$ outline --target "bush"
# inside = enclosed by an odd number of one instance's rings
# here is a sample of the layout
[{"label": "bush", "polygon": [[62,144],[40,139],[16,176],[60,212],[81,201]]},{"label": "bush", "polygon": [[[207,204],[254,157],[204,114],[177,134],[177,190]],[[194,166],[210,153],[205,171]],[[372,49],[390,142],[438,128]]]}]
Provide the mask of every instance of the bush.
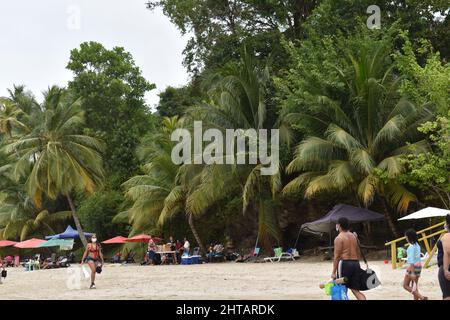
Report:
[{"label": "bush", "polygon": [[121,210],[121,206],[124,201],[122,194],[116,191],[101,191],[85,199],[80,203],[78,213],[84,229],[88,232],[95,232],[100,242],[114,236],[126,234],[125,226],[112,223],[113,217]]}]

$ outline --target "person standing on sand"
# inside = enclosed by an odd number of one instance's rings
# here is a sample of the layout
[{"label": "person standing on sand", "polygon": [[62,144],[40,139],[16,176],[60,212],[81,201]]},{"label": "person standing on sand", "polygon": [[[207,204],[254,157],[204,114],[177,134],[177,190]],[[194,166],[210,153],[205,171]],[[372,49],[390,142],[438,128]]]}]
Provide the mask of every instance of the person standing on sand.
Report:
[{"label": "person standing on sand", "polygon": [[91,241],[87,246],[84,253],[82,258],[81,263],[87,262],[91,270],[91,282],[90,289],[96,289],[95,283],[96,269],[102,266],[104,262],[103,254],[102,253],[100,244],[97,243],[97,239],[96,234],[92,234]]},{"label": "person standing on sand", "polygon": [[438,247],[438,264],[439,268],[438,277],[440,286],[444,300],[450,300],[450,213],[446,218],[445,228],[447,231],[439,241],[437,245]]},{"label": "person standing on sand", "polygon": [[190,249],[190,244],[186,237],[184,237],[183,253],[183,255],[189,255]]},{"label": "person standing on sand", "polygon": [[342,278],[346,278],[346,285],[358,300],[367,300],[364,294],[360,292],[359,276],[361,271],[359,260],[361,255],[358,242],[356,235],[349,231],[349,221],[346,217],[341,217],[336,225],[336,229],[339,233],[334,242],[334,259],[333,264],[332,279]]},{"label": "person standing on sand", "polygon": [[412,293],[414,300],[428,300],[428,298],[421,295],[418,289],[418,284],[420,277],[422,269],[421,256],[421,249],[418,243],[418,237],[416,231],[411,229],[405,232],[405,236],[409,244],[407,251],[407,262],[408,266],[404,279],[403,288],[408,292]]}]

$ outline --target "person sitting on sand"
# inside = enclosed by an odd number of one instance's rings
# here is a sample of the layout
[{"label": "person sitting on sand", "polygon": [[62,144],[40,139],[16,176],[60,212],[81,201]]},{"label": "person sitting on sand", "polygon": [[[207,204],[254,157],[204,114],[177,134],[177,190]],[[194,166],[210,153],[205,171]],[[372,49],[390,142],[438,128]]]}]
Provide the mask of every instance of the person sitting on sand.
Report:
[{"label": "person sitting on sand", "polygon": [[213,262],[212,261],[214,257],[214,245],[211,243],[208,248],[207,253],[207,257],[209,262]]},{"label": "person sitting on sand", "polygon": [[150,237],[148,244],[148,252],[147,250],[148,262],[149,264],[154,265],[155,263],[155,256],[157,249],[157,247],[152,237]]},{"label": "person sitting on sand", "polygon": [[213,249],[215,254],[218,255],[222,255],[224,250],[224,246],[221,244],[219,243],[215,245]]},{"label": "person sitting on sand", "polygon": [[170,251],[176,251],[176,243],[172,235],[171,237],[170,235],[168,245],[170,245]]},{"label": "person sitting on sand", "polygon": [[414,300],[428,300],[428,298],[421,295],[418,289],[418,284],[420,277],[422,269],[421,256],[421,249],[418,243],[418,237],[416,231],[411,229],[405,232],[405,236],[409,244],[410,244],[407,249],[407,262],[408,266],[404,279],[403,287],[406,291],[410,292],[413,296]]},{"label": "person sitting on sand", "polygon": [[87,262],[91,270],[91,282],[90,289],[94,289],[96,288],[95,284],[96,268],[102,266],[104,262],[103,253],[102,255],[101,247],[99,243],[97,243],[97,237],[95,233],[91,236],[91,242],[87,246],[84,253],[82,258],[81,263]]},{"label": "person sitting on sand", "polygon": [[442,294],[444,300],[450,300],[450,213],[446,218],[445,228],[447,231],[439,241],[437,245],[438,247],[438,264],[439,268],[438,277],[441,290]]},{"label": "person sitting on sand", "polygon": [[364,294],[360,292],[359,275],[361,271],[359,260],[361,255],[356,235],[349,231],[349,220],[344,217],[340,217],[336,226],[336,229],[339,233],[334,242],[334,253],[333,270],[331,275],[332,279],[342,278],[346,278],[346,285],[352,292],[358,300],[367,300]]}]

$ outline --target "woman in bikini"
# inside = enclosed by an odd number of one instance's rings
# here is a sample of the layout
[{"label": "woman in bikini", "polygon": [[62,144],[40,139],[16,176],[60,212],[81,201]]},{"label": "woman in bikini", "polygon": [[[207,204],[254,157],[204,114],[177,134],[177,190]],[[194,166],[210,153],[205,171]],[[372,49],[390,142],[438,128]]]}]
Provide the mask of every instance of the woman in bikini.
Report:
[{"label": "woman in bikini", "polygon": [[97,243],[97,239],[96,234],[92,234],[91,241],[87,246],[82,258],[81,264],[87,262],[91,270],[91,282],[90,289],[96,289],[95,284],[96,268],[102,266],[104,260],[102,255],[101,246]]}]

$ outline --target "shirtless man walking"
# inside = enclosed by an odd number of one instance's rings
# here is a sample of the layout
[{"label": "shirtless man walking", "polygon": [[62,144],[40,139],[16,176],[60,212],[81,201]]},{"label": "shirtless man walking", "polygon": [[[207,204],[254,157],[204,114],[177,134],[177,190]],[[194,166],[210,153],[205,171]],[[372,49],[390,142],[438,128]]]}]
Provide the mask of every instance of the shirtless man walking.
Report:
[{"label": "shirtless man walking", "polygon": [[338,220],[336,229],[339,233],[334,242],[334,256],[332,277],[333,279],[340,278],[347,278],[346,285],[358,300],[366,300],[365,295],[359,291],[359,273],[361,269],[360,266],[359,259],[361,255],[356,235],[349,231],[349,220],[343,217]]}]

